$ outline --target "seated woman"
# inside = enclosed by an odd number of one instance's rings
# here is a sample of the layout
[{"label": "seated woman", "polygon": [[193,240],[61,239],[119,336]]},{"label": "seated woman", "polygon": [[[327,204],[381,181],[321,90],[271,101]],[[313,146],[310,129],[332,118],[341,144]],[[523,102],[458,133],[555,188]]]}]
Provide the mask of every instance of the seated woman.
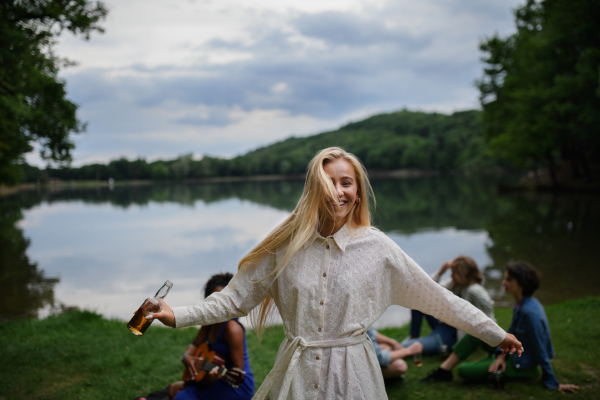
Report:
[{"label": "seated woman", "polygon": [[[444,263],[438,272],[431,276],[437,283],[443,274],[449,269],[451,270],[451,278],[439,284],[456,295],[468,301],[485,313],[490,318],[494,321],[493,301],[485,288],[481,285],[483,278],[474,260],[465,256],[459,256],[452,261]],[[440,353],[442,344],[450,348],[465,334],[461,331],[457,331],[455,328],[417,310],[411,310],[411,320],[410,333],[411,339],[404,341],[401,345],[407,347],[418,341],[423,345],[423,354],[428,355]],[[419,339],[421,326],[423,315],[433,330],[428,336]]]},{"label": "seated woman", "polygon": [[366,333],[370,338],[380,365],[384,379],[395,378],[399,378],[407,371],[408,367],[406,363],[403,359],[404,357],[416,354],[422,352],[422,345],[418,342],[413,343],[410,347],[406,348],[401,345],[395,340],[380,333],[373,328],[369,328]]},{"label": "seated woman", "polygon": [[526,350],[519,358],[509,355],[505,355],[488,345],[473,336],[467,335],[455,345],[453,349],[454,353],[437,369],[424,378],[422,382],[452,381],[453,377],[451,370],[469,356],[479,347],[489,352],[490,356],[482,361],[476,362],[462,363],[458,368],[458,374],[466,382],[486,381],[492,373],[500,370],[506,379],[523,378],[536,378],[539,374],[538,365],[541,366],[543,384],[550,389],[555,389],[561,392],[574,392],[578,391],[578,386],[569,384],[560,384],[554,375],[550,361],[554,356],[554,349],[551,341],[549,325],[544,309],[540,302],[532,296],[539,286],[542,275],[533,266],[524,262],[518,261],[507,264],[505,268],[505,277],[502,283],[506,293],[512,294],[516,301],[511,324],[508,332],[514,334]]},{"label": "seated woman", "polygon": [[[193,363],[198,359],[192,356],[201,344],[208,341],[214,351],[225,359],[225,368],[235,368],[245,371],[245,380],[236,388],[228,384],[225,379],[214,371],[209,372],[202,381],[195,383],[179,381],[169,385],[169,398],[179,400],[206,400],[210,399],[241,400],[248,400],[252,398],[254,391],[254,378],[250,367],[244,328],[235,317],[229,321],[208,326],[203,326],[198,333],[192,344],[189,345],[182,357],[182,361],[191,376],[195,376],[197,372]],[[234,276],[229,273],[215,275],[210,278],[205,287],[205,298],[215,292],[221,291]]]}]

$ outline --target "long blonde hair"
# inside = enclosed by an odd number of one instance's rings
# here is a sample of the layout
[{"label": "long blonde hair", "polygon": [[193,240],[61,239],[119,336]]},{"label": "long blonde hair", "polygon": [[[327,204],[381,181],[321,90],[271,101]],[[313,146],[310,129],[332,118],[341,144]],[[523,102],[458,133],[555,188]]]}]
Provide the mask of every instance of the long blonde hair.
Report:
[{"label": "long blonde hair", "polygon": [[[355,203],[346,222],[351,228],[367,227],[371,225],[371,217],[369,207],[369,197],[375,199],[365,168],[355,156],[338,147],[332,147],[321,150],[311,161],[308,166],[304,189],[300,199],[292,214],[245,256],[239,261],[238,270],[259,261],[268,254],[273,252],[282,245],[287,244],[283,256],[274,269],[265,279],[274,274],[278,276],[288,264],[293,255],[305,244],[324,223],[324,214],[333,212],[327,204],[338,204],[338,195],[330,178],[324,170],[326,164],[341,159],[348,161],[354,169],[357,180],[357,195],[361,201]],[[265,327],[275,309],[273,298],[269,297],[250,312],[249,319],[259,338],[261,338]]]}]

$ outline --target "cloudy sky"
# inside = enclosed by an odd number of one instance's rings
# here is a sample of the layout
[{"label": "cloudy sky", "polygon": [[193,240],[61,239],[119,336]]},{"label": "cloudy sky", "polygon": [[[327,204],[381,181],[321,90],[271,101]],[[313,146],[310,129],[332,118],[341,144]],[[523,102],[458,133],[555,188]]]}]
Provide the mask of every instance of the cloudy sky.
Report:
[{"label": "cloudy sky", "polygon": [[[67,82],[69,98],[80,105],[79,118],[89,123],[87,132],[75,137],[74,165],[106,161],[120,157],[173,158],[182,154],[232,156],[288,137],[318,133],[370,115],[402,109],[447,112],[478,107],[478,93],[472,83],[483,74],[478,44],[481,39],[496,33],[504,35],[514,32],[512,10],[524,1],[470,0],[298,0],[105,0],[111,12],[103,25],[107,32],[95,34],[87,41],[64,34],[57,48],[58,55],[78,61],[80,65],[63,70],[61,75]],[[27,160],[39,164],[36,154],[31,154]]]}]

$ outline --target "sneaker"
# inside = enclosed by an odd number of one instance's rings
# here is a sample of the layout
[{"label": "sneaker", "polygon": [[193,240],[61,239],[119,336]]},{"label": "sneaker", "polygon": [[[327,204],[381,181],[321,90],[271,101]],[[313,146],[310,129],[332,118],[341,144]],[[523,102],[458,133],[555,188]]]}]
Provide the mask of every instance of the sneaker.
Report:
[{"label": "sneaker", "polygon": [[452,371],[449,371],[439,368],[429,373],[424,379],[423,377],[420,381],[424,383],[441,382],[452,382],[453,380],[453,376]]}]

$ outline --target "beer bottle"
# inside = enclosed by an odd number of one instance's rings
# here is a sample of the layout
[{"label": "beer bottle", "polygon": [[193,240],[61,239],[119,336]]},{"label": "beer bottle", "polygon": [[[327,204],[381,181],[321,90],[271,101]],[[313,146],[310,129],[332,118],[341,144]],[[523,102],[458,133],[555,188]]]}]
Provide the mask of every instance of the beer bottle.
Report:
[{"label": "beer bottle", "polygon": [[130,331],[136,335],[143,335],[144,333],[154,320],[152,319],[147,319],[146,316],[162,310],[162,301],[167,295],[173,284],[167,280],[161,288],[157,292],[154,297],[148,298],[144,301],[140,308],[136,311],[134,315],[127,325]]}]

